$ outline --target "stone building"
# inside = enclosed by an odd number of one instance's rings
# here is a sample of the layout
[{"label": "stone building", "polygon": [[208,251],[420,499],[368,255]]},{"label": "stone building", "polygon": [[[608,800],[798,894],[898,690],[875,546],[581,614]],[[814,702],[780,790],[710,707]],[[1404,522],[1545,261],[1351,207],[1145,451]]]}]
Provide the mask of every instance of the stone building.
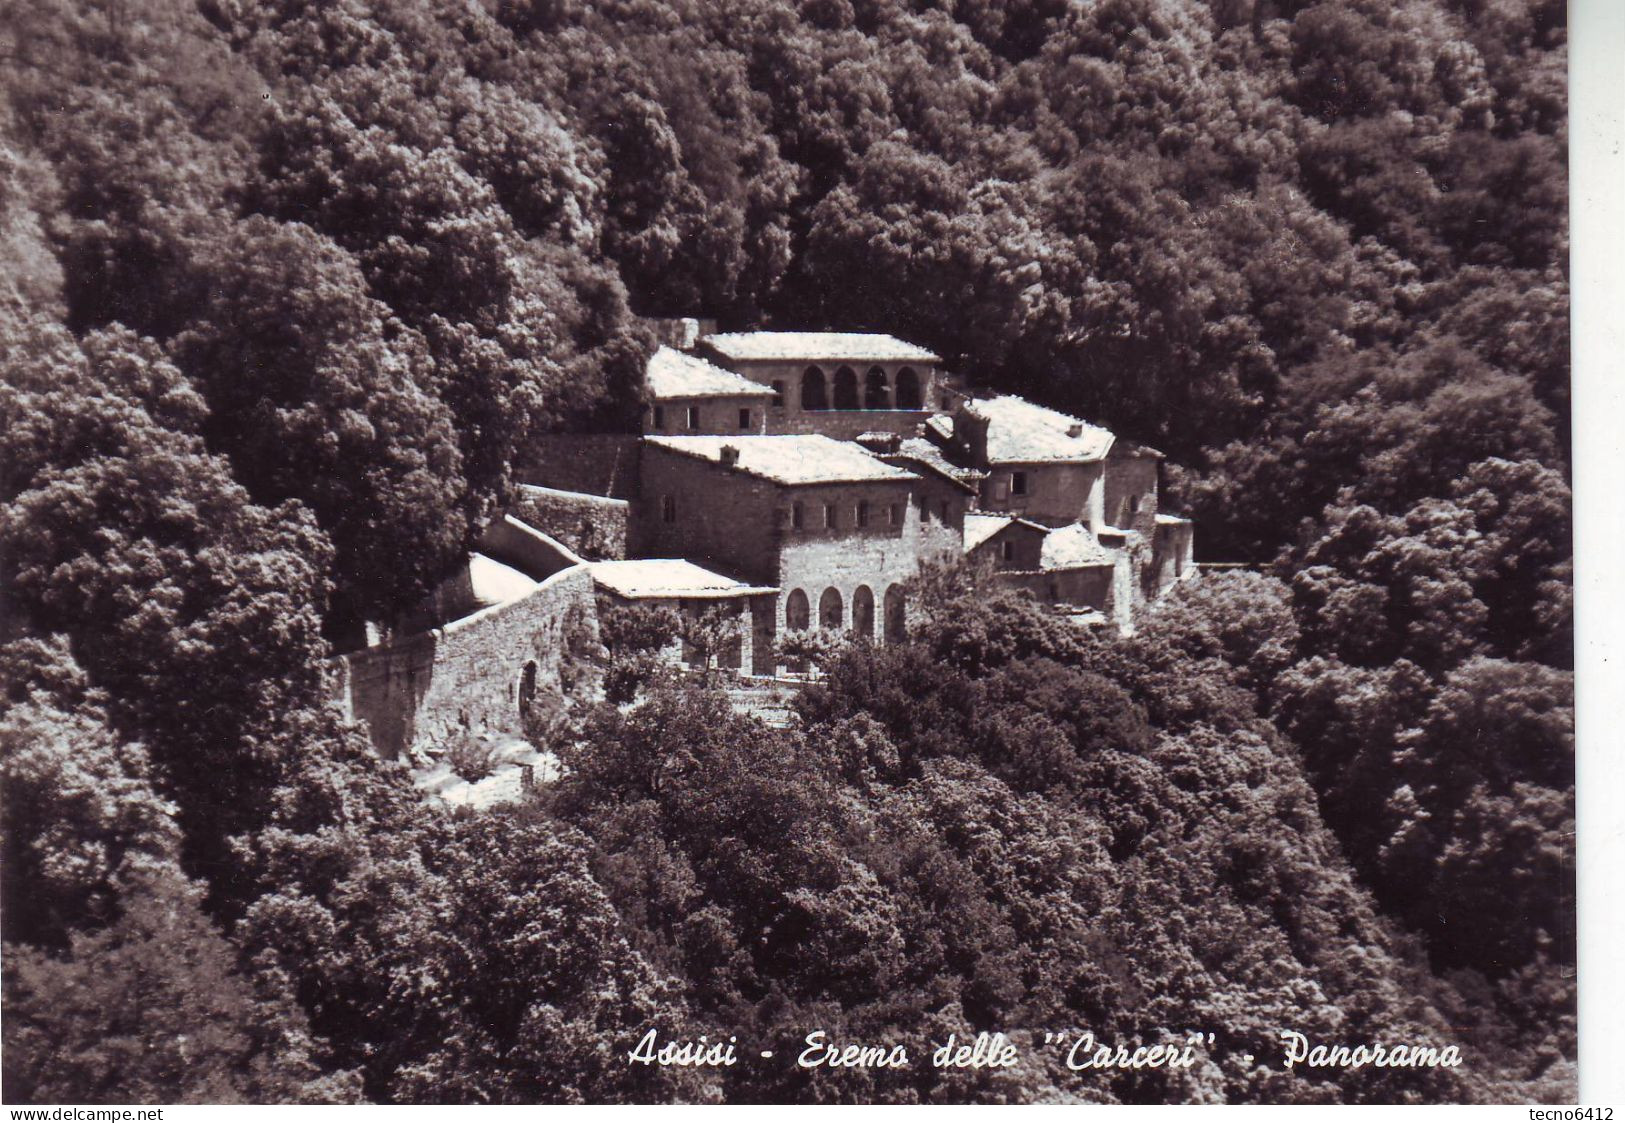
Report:
[{"label": "stone building", "polygon": [[[778,589],[771,586],[756,586],[721,575],[682,559],[639,559],[598,562],[588,566],[604,606],[665,607],[689,619],[711,610],[735,618],[739,636],[719,653],[717,663],[722,668],[766,676],[774,673],[774,621]],[[672,659],[696,667],[703,666],[699,651],[679,638],[668,653]]]},{"label": "stone building", "polygon": [[549,537],[507,516],[490,526],[467,561],[397,625],[395,638],[335,658],[330,664],[332,692],[347,717],[366,722],[374,748],[385,758],[421,760],[441,754],[462,738],[520,738],[525,711],[542,691],[569,692],[573,659],[589,655],[597,647],[597,620],[593,578],[581,559]]},{"label": "stone building", "polygon": [[766,431],[767,416],[774,391],[765,385],[716,366],[699,357],[662,345],[647,363],[647,385],[650,402],[645,415],[645,432],[651,434],[760,434]]},{"label": "stone building", "polygon": [[1159,451],[1118,438],[1108,430],[1014,396],[959,399],[952,412],[932,417],[924,431],[948,463],[978,476],[977,510],[969,516],[965,545],[967,555],[989,559],[1005,584],[1026,589],[1045,603],[1097,610],[1122,630],[1131,630],[1134,606],[1159,595],[1192,570],[1190,523],[1158,512]]},{"label": "stone building", "polygon": [[961,548],[969,490],[946,482],[929,482],[920,475],[884,461],[858,445],[818,435],[647,438],[643,459],[643,487],[632,512],[639,554],[692,558],[750,583],[779,589],[772,624],[775,633],[812,627],[849,631],[882,642],[902,638],[906,627],[902,584],[917,572],[922,560],[955,557]]},{"label": "stone building", "polygon": [[[570,691],[579,660],[596,650],[599,605],[663,605],[691,618],[717,608],[737,621],[737,638],[720,653],[721,666],[758,676],[776,673],[776,642],[785,632],[825,628],[887,643],[906,636],[905,584],[925,564],[967,556],[988,561],[1002,581],[1081,623],[1132,630],[1135,610],[1194,573],[1192,525],[1157,509],[1161,454],[1082,420],[1013,396],[973,397],[943,371],[937,355],[889,336],[851,333],[759,332],[710,334],[690,320],[650,360],[643,434],[551,435],[527,451],[511,513],[492,523],[465,564],[395,626],[394,637],[334,660],[334,690],[349,716],[367,721],[376,748],[387,757],[433,755],[460,737],[515,738],[540,691]],[[674,644],[672,658],[695,663],[698,652]]]},{"label": "stone building", "polygon": [[1106,522],[1105,465],[1115,437],[1107,430],[1013,396],[961,400],[952,414],[934,418],[927,433],[941,444],[948,459],[983,471],[978,507],[982,511],[1011,513],[1052,527],[1080,521],[1097,530]]},{"label": "stone building", "polygon": [[700,336],[695,349],[701,355],[771,391],[765,431],[769,434],[817,433],[849,441],[866,432],[887,432],[910,437],[938,406],[940,358],[928,350],[883,334],[856,333],[755,331]]}]

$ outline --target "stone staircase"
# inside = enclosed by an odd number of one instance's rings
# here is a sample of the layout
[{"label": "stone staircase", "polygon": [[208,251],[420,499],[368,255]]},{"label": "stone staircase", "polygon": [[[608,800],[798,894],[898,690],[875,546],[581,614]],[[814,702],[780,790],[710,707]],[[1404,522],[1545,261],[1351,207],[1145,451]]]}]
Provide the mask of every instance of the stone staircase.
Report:
[{"label": "stone staircase", "polygon": [[786,729],[794,727],[799,721],[791,706],[802,684],[774,680],[745,680],[723,688],[735,713],[758,718],[772,728]]}]

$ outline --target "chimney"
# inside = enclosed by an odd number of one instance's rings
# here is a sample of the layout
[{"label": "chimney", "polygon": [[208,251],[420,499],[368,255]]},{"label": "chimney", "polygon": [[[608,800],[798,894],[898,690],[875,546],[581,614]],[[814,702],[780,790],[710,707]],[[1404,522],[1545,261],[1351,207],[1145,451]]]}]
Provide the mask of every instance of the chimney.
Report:
[{"label": "chimney", "polygon": [[725,466],[733,466],[737,465],[739,457],[739,449],[736,445],[726,444],[720,448],[720,462]]},{"label": "chimney", "polygon": [[700,336],[700,320],[690,317],[683,317],[679,323],[679,349],[686,351],[692,350],[697,343]]},{"label": "chimney", "polygon": [[1083,433],[1083,424],[1080,422],[1073,422],[1068,426],[1067,433],[1067,437],[1075,439],[1080,438]]}]

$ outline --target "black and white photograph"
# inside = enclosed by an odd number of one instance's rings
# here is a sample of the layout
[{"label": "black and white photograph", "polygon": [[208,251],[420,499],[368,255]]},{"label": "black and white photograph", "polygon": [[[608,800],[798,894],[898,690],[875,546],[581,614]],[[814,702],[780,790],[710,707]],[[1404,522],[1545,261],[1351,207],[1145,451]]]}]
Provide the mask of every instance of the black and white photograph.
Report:
[{"label": "black and white photograph", "polygon": [[1575,422],[1571,393],[1569,5],[1545,0],[0,0],[0,1100],[9,1106],[576,1104],[1571,1105],[1581,1097],[1575,698]]}]

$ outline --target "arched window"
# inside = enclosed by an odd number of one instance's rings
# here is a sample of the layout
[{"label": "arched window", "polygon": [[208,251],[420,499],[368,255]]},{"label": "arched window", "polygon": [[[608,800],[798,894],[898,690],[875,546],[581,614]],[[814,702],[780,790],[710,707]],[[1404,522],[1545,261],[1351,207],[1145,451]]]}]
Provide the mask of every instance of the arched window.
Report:
[{"label": "arched window", "polygon": [[794,631],[806,630],[809,626],[810,606],[806,593],[799,588],[793,590],[788,596],[785,609],[787,630]]},{"label": "arched window", "polygon": [[825,377],[821,369],[815,366],[809,366],[804,372],[801,382],[801,409],[820,411],[829,409]]},{"label": "arched window", "polygon": [[914,369],[910,367],[903,367],[896,374],[896,410],[918,410],[924,408],[920,380]]},{"label": "arched window", "polygon": [[526,663],[522,671],[518,695],[518,702],[521,715],[527,712],[535,699],[537,691],[537,685],[538,665],[534,660]]},{"label": "arched window", "polygon": [[851,368],[843,366],[835,372],[833,391],[833,408],[837,410],[857,410],[859,406],[857,376]]},{"label": "arched window", "polygon": [[864,410],[888,410],[892,408],[890,386],[884,370],[877,366],[869,369],[865,376],[864,393]]},{"label": "arched window", "polygon": [[835,630],[839,630],[843,623],[843,602],[840,592],[832,587],[828,587],[822,595],[819,606],[819,623],[821,628]]},{"label": "arched window", "polygon": [[904,595],[901,585],[895,584],[889,587],[884,597],[884,636],[886,644],[903,642],[906,638]]},{"label": "arched window", "polygon": [[861,585],[855,590],[852,603],[853,619],[853,630],[859,638],[872,641],[874,637],[874,622],[875,602],[872,590],[867,585]]}]

